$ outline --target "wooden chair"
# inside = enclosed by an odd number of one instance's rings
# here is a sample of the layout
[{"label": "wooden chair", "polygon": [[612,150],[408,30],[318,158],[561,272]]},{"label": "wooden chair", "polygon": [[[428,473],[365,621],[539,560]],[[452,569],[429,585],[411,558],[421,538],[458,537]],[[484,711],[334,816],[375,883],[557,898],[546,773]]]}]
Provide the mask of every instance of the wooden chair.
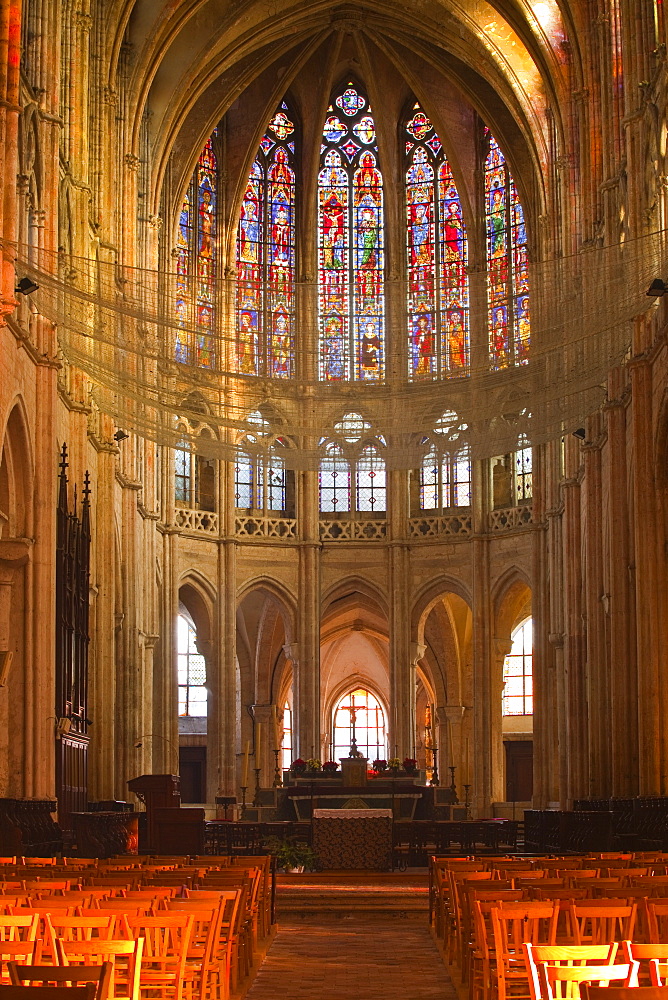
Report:
[{"label": "wooden chair", "polygon": [[612,965],[616,956],[618,945],[614,942],[610,944],[577,946],[571,945],[562,946],[536,945],[526,942],[523,946],[529,981],[531,1000],[545,1000],[539,968],[539,964],[562,965],[585,967],[590,963]]},{"label": "wooden chair", "polygon": [[582,1000],[666,1000],[668,993],[665,987],[623,987],[615,986],[605,987],[583,984],[581,988],[581,994]]},{"label": "wooden chair", "polygon": [[[639,963],[638,983],[642,986],[655,985],[664,987],[665,983],[660,981],[660,970],[661,966],[665,969],[668,964],[668,943],[654,944],[641,943],[628,941],[621,941],[623,961],[635,961]],[[651,973],[654,968],[654,975]]]},{"label": "wooden chair", "polygon": [[112,913],[118,915],[124,914],[128,916],[154,915],[157,901],[153,899],[139,899],[132,900],[121,898],[113,898],[111,899],[104,899],[96,901],[96,907],[81,908],[81,915],[88,916]]},{"label": "wooden chair", "polygon": [[49,954],[53,956],[53,960],[57,961],[57,953],[56,940],[60,939],[64,941],[89,941],[95,939],[109,940],[113,938],[116,922],[116,914],[97,914],[93,916],[66,916],[48,912],[45,916],[45,939],[48,944]]},{"label": "wooden chair", "polygon": [[493,968],[495,964],[495,957],[491,911],[502,902],[522,902],[523,892],[516,890],[503,890],[498,894],[484,890],[470,890],[470,901],[472,928],[472,935],[470,943],[464,954],[464,958],[468,965],[469,996],[470,1000],[487,1000],[491,993]]},{"label": "wooden chair", "polygon": [[109,962],[112,967],[110,981],[109,996],[114,1000],[140,1000],[140,967],[144,944],[144,937],[133,940],[114,939],[106,940],[100,938],[88,941],[67,941],[57,940],[57,950],[60,964],[67,967],[80,965],[93,966]]},{"label": "wooden chair", "polygon": [[22,964],[27,964],[40,961],[41,955],[41,942],[37,937],[39,925],[39,916],[36,912],[17,916],[8,915],[0,916],[0,982],[9,983],[9,976],[5,969],[6,964],[13,961]]},{"label": "wooden chair", "polygon": [[523,945],[527,941],[533,944],[555,944],[559,914],[558,904],[546,902],[524,902],[520,903],[502,903],[491,910],[496,967],[496,1000],[505,1000],[510,996],[515,998],[530,997],[530,989]]},{"label": "wooden chair", "polygon": [[192,932],[186,958],[184,977],[184,993],[189,1000],[195,996],[200,1000],[216,1000],[224,989],[225,968],[222,961],[223,957],[220,951],[220,936],[223,913],[223,899],[216,900],[175,899],[166,901],[169,912],[189,913],[193,918]]},{"label": "wooden chair", "polygon": [[622,981],[624,986],[634,986],[637,973],[637,963],[626,963],[613,965],[569,966],[557,966],[545,963],[538,963],[539,975],[545,1000],[576,1000],[580,997],[579,983],[595,983],[606,986],[610,981]]},{"label": "wooden chair", "polygon": [[25,983],[40,983],[45,986],[52,984],[56,985],[66,983],[71,986],[90,983],[95,984],[94,1000],[107,1000],[111,983],[112,965],[109,961],[97,966],[76,967],[20,965],[13,963],[8,963],[8,971],[12,985],[21,985]]},{"label": "wooden chair", "polygon": [[632,939],[638,905],[634,903],[620,905],[618,901],[604,900],[598,899],[572,903],[568,906],[574,937],[573,944],[604,944],[625,939]]},{"label": "wooden chair", "polygon": [[175,914],[163,912],[157,916],[127,917],[128,927],[135,939],[142,938],[144,942],[143,956],[140,965],[140,990],[148,993],[157,991],[161,997],[169,996],[171,1000],[182,1000],[185,966],[193,924],[193,917],[189,914]]},{"label": "wooden chair", "polygon": [[82,986],[72,987],[60,986],[56,987],[50,986],[36,986],[10,985],[4,984],[0,985],[0,996],[5,1000],[95,1000],[97,988],[93,982]]}]

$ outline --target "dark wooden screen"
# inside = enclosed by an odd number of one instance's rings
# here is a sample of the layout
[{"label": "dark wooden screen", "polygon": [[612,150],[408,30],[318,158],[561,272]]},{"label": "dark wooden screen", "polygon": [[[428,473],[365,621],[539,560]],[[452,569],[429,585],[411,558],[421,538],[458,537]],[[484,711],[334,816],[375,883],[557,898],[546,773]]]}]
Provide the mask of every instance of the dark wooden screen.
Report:
[{"label": "dark wooden screen", "polygon": [[511,802],[518,801],[531,801],[533,792],[533,740],[509,740],[505,742],[506,758],[506,800]]},{"label": "dark wooden screen", "polygon": [[[75,487],[71,511],[69,504],[67,470],[67,446],[63,445],[60,467],[57,520],[56,593],[56,697],[55,714],[60,723],[61,733],[56,740],[56,788],[59,824],[65,830],[72,829],[71,812],[86,810],[88,798],[87,783],[87,762],[88,738],[87,697],[89,629],[90,493],[88,471],[85,476],[80,515],[77,511],[77,495]],[[69,732],[64,731],[63,720],[69,720]]]}]

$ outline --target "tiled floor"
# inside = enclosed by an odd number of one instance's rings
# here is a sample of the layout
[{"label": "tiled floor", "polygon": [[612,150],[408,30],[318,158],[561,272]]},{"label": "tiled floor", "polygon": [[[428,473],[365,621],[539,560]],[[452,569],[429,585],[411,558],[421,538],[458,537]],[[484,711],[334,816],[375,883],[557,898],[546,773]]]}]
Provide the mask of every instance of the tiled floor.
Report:
[{"label": "tiled floor", "polygon": [[344,924],[315,916],[309,923],[281,923],[269,952],[246,996],[247,1000],[365,1000],[456,1000],[457,995],[429,932],[425,913],[424,925],[421,921],[376,921],[372,924],[359,922]]}]

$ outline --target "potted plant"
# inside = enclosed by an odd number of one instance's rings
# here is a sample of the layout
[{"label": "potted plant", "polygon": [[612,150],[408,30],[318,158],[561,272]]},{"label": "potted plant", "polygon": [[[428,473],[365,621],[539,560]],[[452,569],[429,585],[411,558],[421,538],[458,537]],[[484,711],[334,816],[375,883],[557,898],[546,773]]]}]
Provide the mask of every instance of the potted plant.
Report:
[{"label": "potted plant", "polygon": [[417,759],[405,757],[403,761],[403,769],[408,773],[414,773],[417,769]]},{"label": "potted plant", "polygon": [[322,768],[323,772],[330,774],[336,772],[339,767],[339,763],[335,761],[330,760],[323,762]]},{"label": "potted plant", "polygon": [[318,759],[312,758],[307,760],[307,770],[311,773],[315,773],[320,771],[321,767],[321,761]]},{"label": "potted plant", "polygon": [[307,762],[301,758],[298,758],[292,762],[290,766],[290,770],[295,774],[303,774],[306,770],[307,766]]},{"label": "potted plant", "polygon": [[309,845],[292,838],[285,838],[273,837],[265,841],[265,846],[270,853],[276,856],[277,867],[289,873],[303,873],[305,868],[313,869],[316,861],[315,854]]},{"label": "potted plant", "polygon": [[377,759],[373,761],[373,770],[377,772],[383,772],[387,769],[388,765],[388,761],[384,759]]},{"label": "potted plant", "polygon": [[388,764],[390,770],[395,773],[398,772],[401,766],[401,762],[398,757],[394,757],[389,759]]}]

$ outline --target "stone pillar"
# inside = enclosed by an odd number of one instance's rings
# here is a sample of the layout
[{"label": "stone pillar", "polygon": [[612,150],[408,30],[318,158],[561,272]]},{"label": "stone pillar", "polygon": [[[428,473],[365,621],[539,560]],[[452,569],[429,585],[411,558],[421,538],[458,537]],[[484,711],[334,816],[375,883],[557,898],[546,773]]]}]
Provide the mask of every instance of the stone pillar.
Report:
[{"label": "stone pillar", "polygon": [[634,500],[635,595],[637,614],[638,715],[639,795],[652,796],[666,794],[661,726],[661,712],[664,705],[661,677],[664,656],[659,644],[661,625],[658,598],[659,573],[658,560],[665,559],[665,554],[657,550],[656,540],[658,536],[654,466],[652,404],[652,370],[650,362],[645,357],[637,357],[629,363],[632,390],[631,403],[632,424],[630,445],[634,456]]},{"label": "stone pillar", "polygon": [[437,714],[442,710],[448,725],[439,728],[440,735],[439,737],[440,759],[443,763],[439,764],[440,782],[441,786],[450,785],[452,780],[452,774],[449,769],[452,765],[456,768],[454,776],[458,796],[463,802],[463,795],[465,748],[463,729],[463,723],[466,710],[465,705],[449,705],[441,710],[437,709]]},{"label": "stone pillar", "polygon": [[[258,752],[260,763],[260,788],[271,788],[274,778],[274,755],[273,751],[275,743],[273,709],[272,704],[256,704],[252,706],[255,723],[255,757],[254,766],[258,767]],[[262,726],[258,740],[258,724]]]},{"label": "stone pillar", "polygon": [[492,650],[489,551],[487,539],[473,538],[471,542],[473,567],[473,618],[472,622],[473,640],[473,729],[472,738],[465,735],[464,739],[470,739],[469,765],[472,801],[476,815],[488,815],[493,801],[493,714],[496,710],[500,717],[500,706],[494,706],[493,699],[500,685],[492,685],[491,648]]},{"label": "stone pillar", "polygon": [[305,759],[310,759],[320,746],[321,713],[320,698],[320,618],[321,614],[320,575],[321,546],[319,540],[319,509],[318,476],[315,471],[307,471],[300,474],[297,501],[298,515],[302,532],[302,540],[299,546],[299,559],[297,628],[298,662],[293,661],[293,716],[294,730],[293,753]]},{"label": "stone pillar", "polygon": [[583,589],[581,555],[581,528],[580,485],[578,480],[570,479],[563,483],[564,509],[563,543],[564,617],[566,628],[564,644],[564,670],[566,706],[564,721],[564,730],[559,734],[562,745],[562,754],[567,763],[568,775],[565,806],[571,809],[573,799],[587,796],[589,787],[588,768],[588,727],[587,696],[585,680],[585,641],[583,615]]},{"label": "stone pillar", "polygon": [[611,714],[610,720],[611,750],[612,794],[621,797],[632,797],[638,793],[638,701],[635,638],[635,611],[632,600],[629,547],[631,528],[628,509],[628,480],[626,444],[626,409],[624,397],[620,396],[609,401],[605,408],[608,432],[608,479],[605,492],[607,496],[609,530],[607,575],[609,592],[609,605],[608,616],[610,633],[609,666]]}]

